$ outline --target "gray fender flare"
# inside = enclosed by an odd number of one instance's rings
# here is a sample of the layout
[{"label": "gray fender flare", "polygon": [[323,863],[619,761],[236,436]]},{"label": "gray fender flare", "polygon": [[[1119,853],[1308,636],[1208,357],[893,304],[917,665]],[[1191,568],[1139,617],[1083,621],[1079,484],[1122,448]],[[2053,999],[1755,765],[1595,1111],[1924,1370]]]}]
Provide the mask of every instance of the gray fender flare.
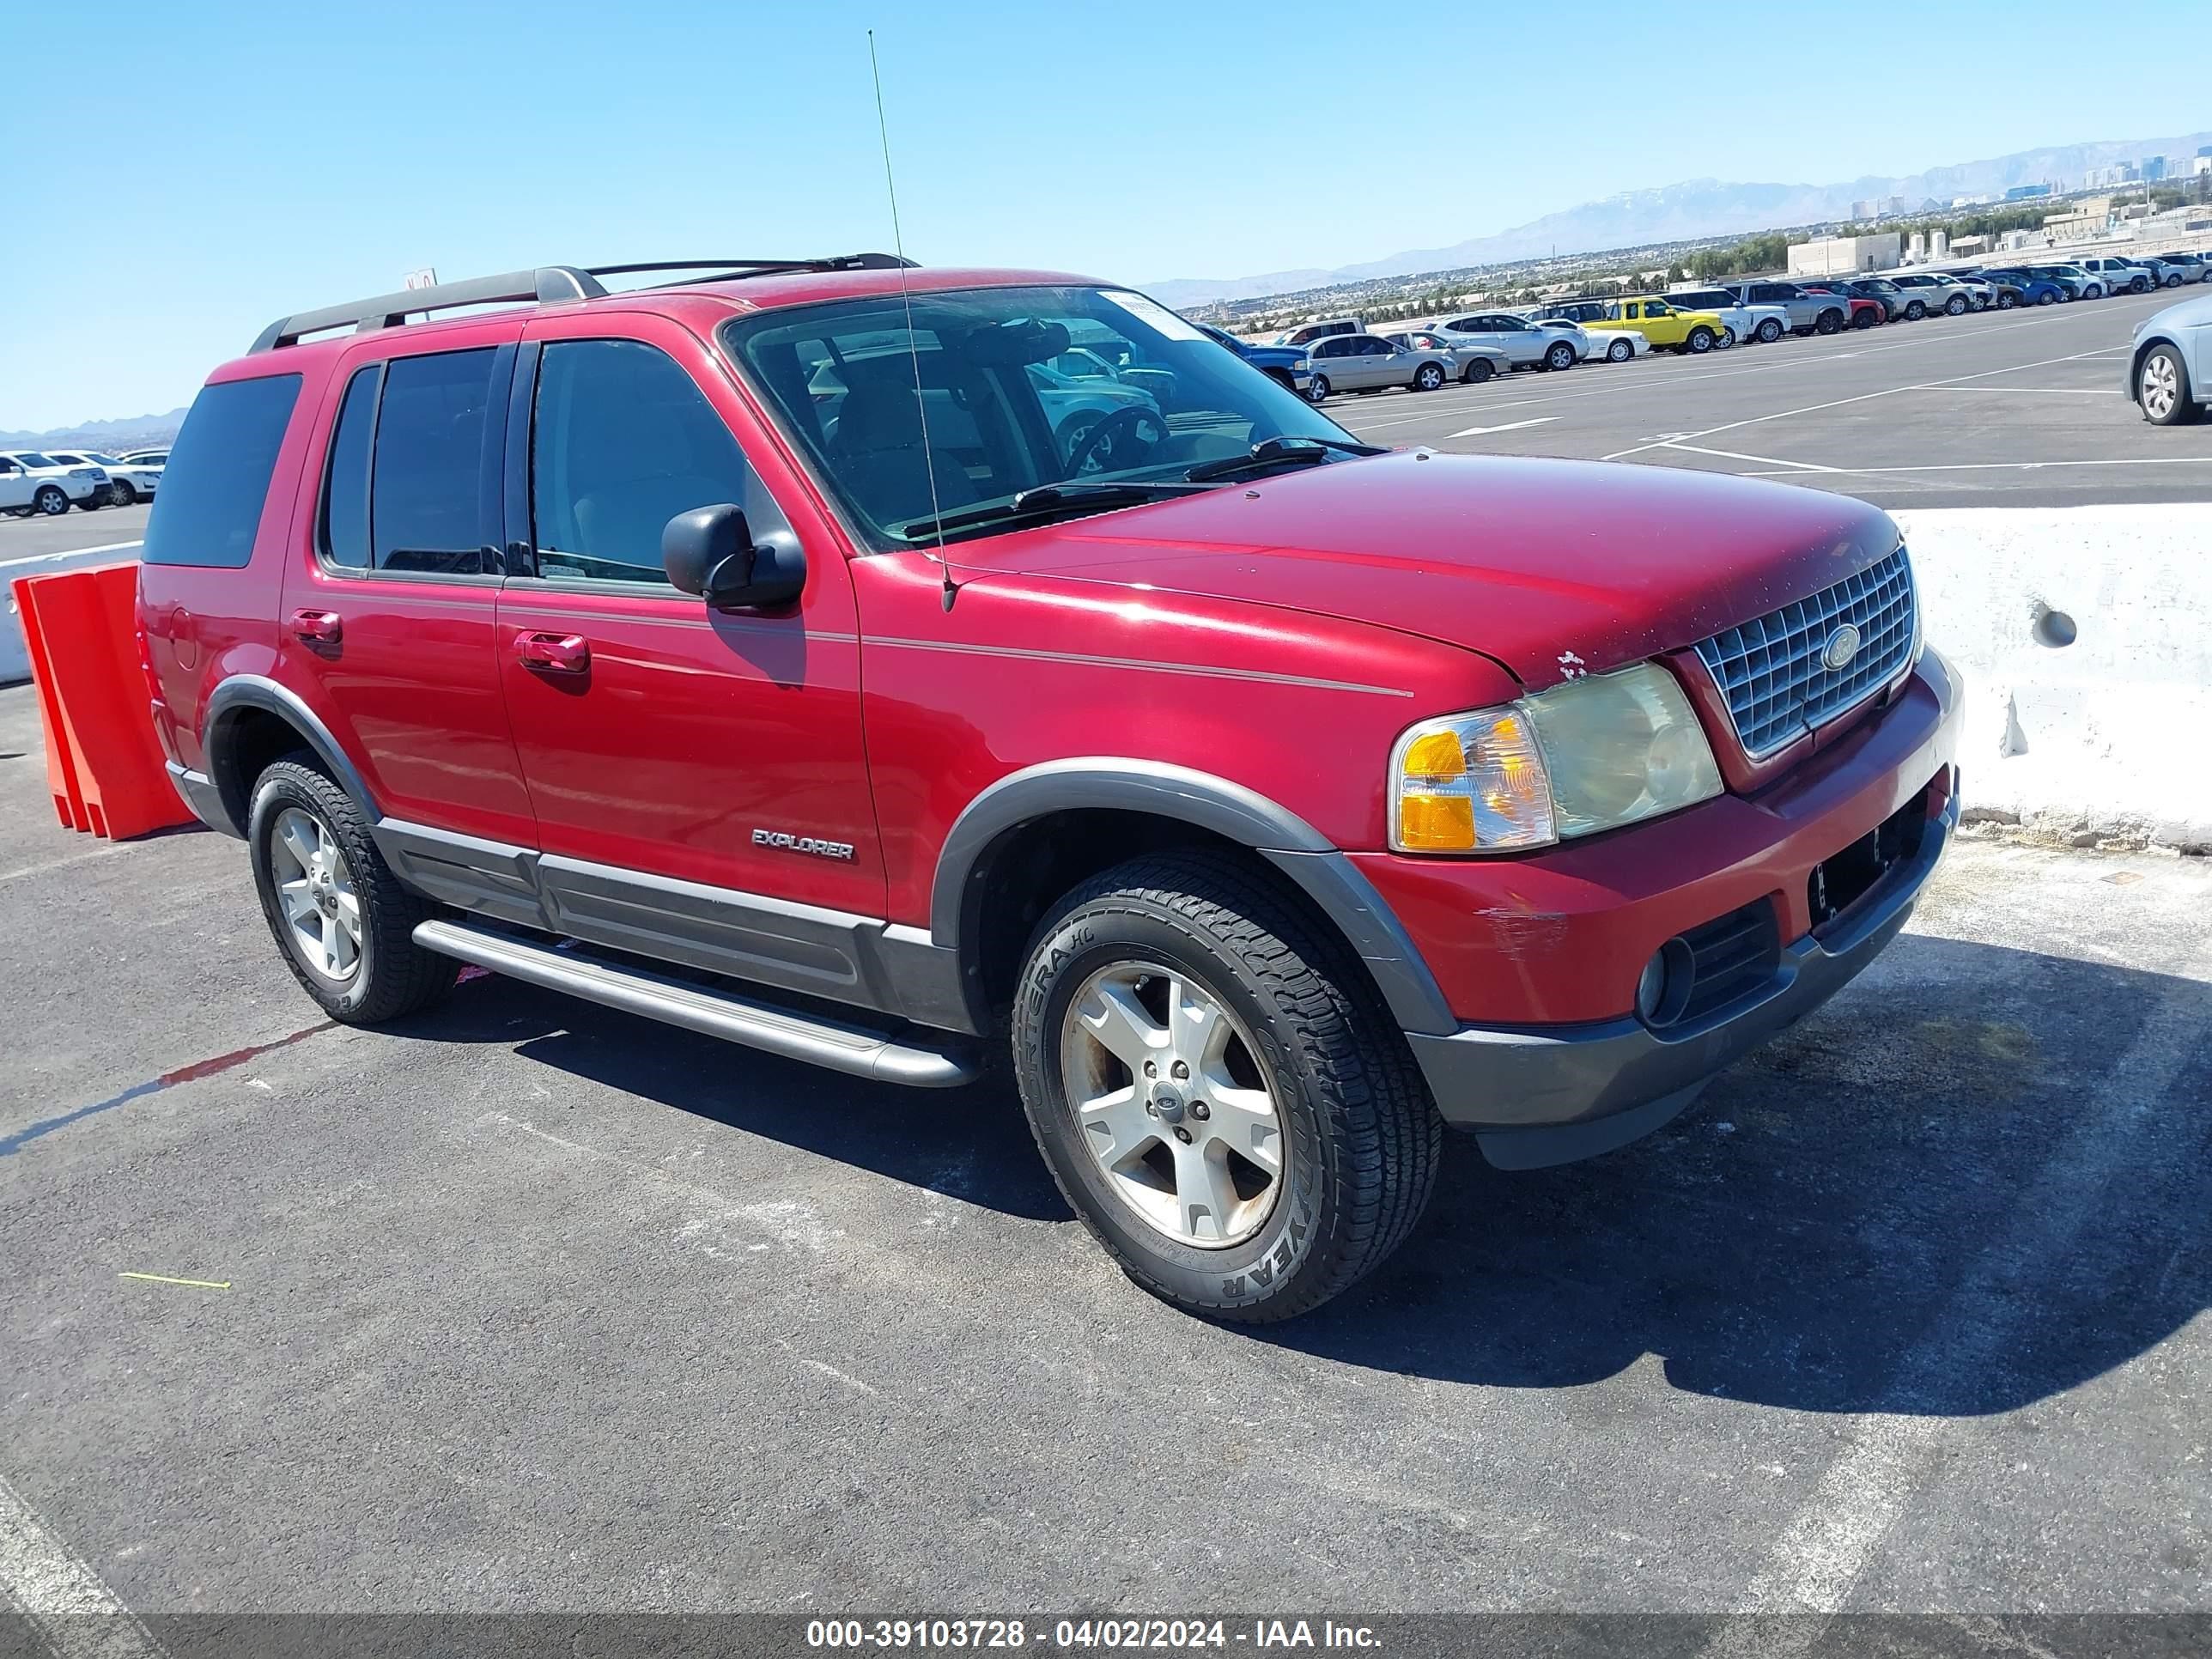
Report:
[{"label": "gray fender flare", "polygon": [[335,781],[351,796],[372,823],[382,817],[359,771],[327,726],[297,695],[275,681],[259,676],[239,675],[224,680],[210,696],[204,717],[203,745],[213,782],[221,793],[225,810],[243,835],[252,780],[239,776],[228,730],[248,709],[274,713],[299,732]]},{"label": "gray fender flare", "polygon": [[1402,1030],[1442,1035],[1457,1030],[1457,1023],[1419,950],[1365,876],[1340,850],[1293,812],[1241,784],[1188,768],[1133,758],[1086,756],[1045,763],[1012,773],[984,790],[960,813],[945,840],[932,885],[930,943],[957,953],[980,910],[987,852],[1003,834],[1030,820],[1059,811],[1100,809],[1134,811],[1188,823],[1257,852],[1293,881],[1329,920],[1364,963]]}]

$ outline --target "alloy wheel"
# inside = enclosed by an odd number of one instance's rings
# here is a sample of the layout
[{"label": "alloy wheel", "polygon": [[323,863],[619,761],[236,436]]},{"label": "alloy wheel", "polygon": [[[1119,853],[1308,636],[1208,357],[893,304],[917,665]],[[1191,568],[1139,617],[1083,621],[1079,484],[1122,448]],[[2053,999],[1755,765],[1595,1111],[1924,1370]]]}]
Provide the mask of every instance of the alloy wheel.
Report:
[{"label": "alloy wheel", "polygon": [[2157,353],[2147,359],[2142,370],[2140,386],[2142,404],[2145,413],[2156,421],[2165,421],[2172,415],[2179,397],[2179,376],[2173,359],[2163,353]]},{"label": "alloy wheel", "polygon": [[1150,1227],[1184,1244],[1204,1249],[1226,1248],[1250,1237],[1266,1223],[1285,1181],[1285,1126],[1245,1026],[1212,994],[1186,972],[1146,962],[1124,961],[1091,973],[1066,1006],[1060,1042],[1063,1085],[1083,1141],[1108,1190]]},{"label": "alloy wheel", "polygon": [[271,872],[296,954],[316,975],[335,984],[348,982],[358,972],[362,956],[361,906],[344,855],[328,826],[302,809],[287,807],[273,826],[270,849]]}]

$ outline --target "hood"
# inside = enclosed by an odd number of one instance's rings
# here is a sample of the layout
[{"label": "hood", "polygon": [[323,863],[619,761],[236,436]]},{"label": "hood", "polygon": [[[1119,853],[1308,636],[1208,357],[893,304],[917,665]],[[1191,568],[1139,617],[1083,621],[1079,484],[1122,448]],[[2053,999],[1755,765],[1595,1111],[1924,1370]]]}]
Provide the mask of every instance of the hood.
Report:
[{"label": "hood", "polygon": [[1364,621],[1481,652],[1533,688],[1679,648],[1819,591],[1887,556],[1898,544],[1896,526],[1879,508],[1838,494],[1663,465],[1404,453],[1335,464],[954,548],[954,561],[971,577],[992,571],[1123,584]]},{"label": "hood", "polygon": [[2164,308],[2154,313],[2137,327],[2137,336],[2159,328],[2172,329],[2203,326],[2212,323],[2212,294],[2188,300]]}]

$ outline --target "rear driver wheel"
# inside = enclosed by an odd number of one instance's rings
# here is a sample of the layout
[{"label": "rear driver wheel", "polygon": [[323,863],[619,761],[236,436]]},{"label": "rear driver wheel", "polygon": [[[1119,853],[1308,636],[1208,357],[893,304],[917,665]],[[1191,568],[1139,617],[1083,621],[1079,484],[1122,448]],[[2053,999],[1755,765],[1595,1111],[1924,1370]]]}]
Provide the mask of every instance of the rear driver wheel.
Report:
[{"label": "rear driver wheel", "polygon": [[346,792],[301,756],[270,764],[256,783],[248,818],[249,852],[255,884],[268,926],[294,975],[327,1014],[348,1024],[371,1024],[418,1010],[441,996],[455,981],[460,963],[414,945],[414,927],[436,914],[436,907],[403,887],[386,864],[360,811]]},{"label": "rear driver wheel", "polygon": [[1310,921],[1255,870],[1213,854],[1173,854],[1134,860],[1079,886],[1036,934],[1016,999],[1012,1041],[1020,1096],[1041,1150],[1064,1196],[1130,1279],[1165,1301],[1211,1317],[1252,1323],[1285,1319],[1320,1305],[1380,1264],[1412,1230],[1429,1197],[1441,1151],[1441,1124],[1407,1049],[1354,957]]}]

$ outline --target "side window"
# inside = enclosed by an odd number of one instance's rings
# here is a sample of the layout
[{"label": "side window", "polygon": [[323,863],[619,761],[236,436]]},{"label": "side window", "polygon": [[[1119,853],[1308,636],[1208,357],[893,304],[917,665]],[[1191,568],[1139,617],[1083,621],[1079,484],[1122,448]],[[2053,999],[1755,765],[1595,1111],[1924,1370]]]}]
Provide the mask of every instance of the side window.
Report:
[{"label": "side window", "polygon": [[209,385],[196,398],[173,446],[177,471],[163,477],[160,508],[147,526],[142,555],[145,563],[238,568],[246,565],[251,556],[277,455],[301,389],[302,378],[296,372]]},{"label": "side window", "polygon": [[1655,300],[1646,302],[1644,309],[1646,316],[1650,318],[1662,318],[1672,314],[1671,308],[1664,302]]},{"label": "side window", "polygon": [[483,484],[495,349],[485,349],[393,358],[386,363],[375,429],[370,519],[374,563],[378,568],[416,573],[478,574],[484,570]]},{"label": "side window", "polygon": [[359,369],[352,375],[341,406],[326,464],[320,537],[321,552],[332,565],[351,568],[367,568],[369,561],[369,465],[380,376],[384,366],[374,363]]},{"label": "side window", "polygon": [[693,508],[726,502],[745,507],[757,534],[764,528],[758,492],[749,493],[750,470],[732,434],[684,368],[656,347],[633,341],[593,340],[547,343],[540,366],[532,441],[532,502],[539,575],[665,584],[661,534],[670,518]]}]

